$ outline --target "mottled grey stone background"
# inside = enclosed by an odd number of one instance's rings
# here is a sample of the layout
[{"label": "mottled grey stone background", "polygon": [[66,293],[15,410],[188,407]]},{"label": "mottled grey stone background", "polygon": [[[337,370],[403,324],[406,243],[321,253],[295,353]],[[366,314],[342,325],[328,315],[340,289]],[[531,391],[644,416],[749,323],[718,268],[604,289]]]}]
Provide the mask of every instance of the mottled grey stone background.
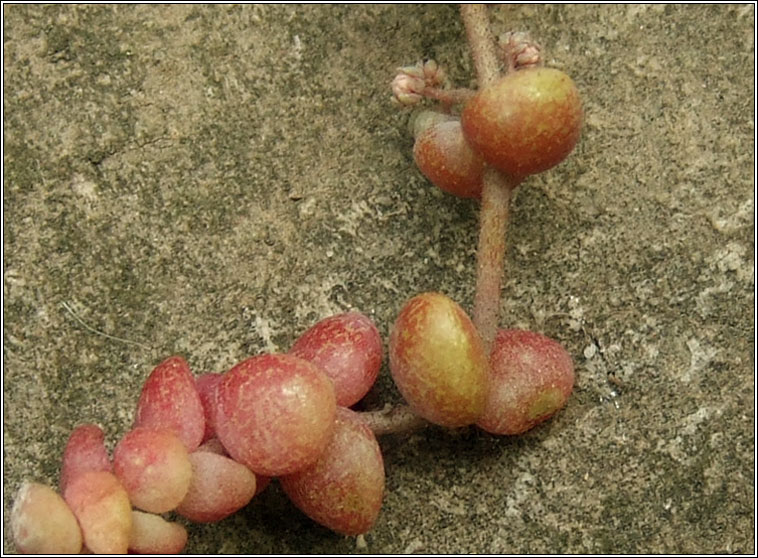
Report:
[{"label": "mottled grey stone background", "polygon": [[[3,499],[4,551],[14,551],[8,528],[12,498],[23,478],[57,484],[60,456],[69,432],[80,421],[97,421],[107,429],[109,447],[129,428],[141,384],[155,365],[172,354],[184,354],[196,372],[221,371],[259,351],[286,350],[302,330],[329,314],[356,308],[373,317],[384,336],[403,302],[422,290],[441,290],[471,309],[478,205],[444,195],[431,186],[413,166],[405,113],[390,105],[388,84],[396,66],[434,56],[460,86],[473,85],[473,71],[456,7],[443,5],[257,6],[4,6],[4,476]],[[570,72],[583,94],[587,118],[580,146],[564,164],[523,184],[514,199],[509,234],[502,325],[533,328],[561,341],[575,358],[578,385],[564,413],[521,438],[496,438],[471,428],[451,433],[440,429],[382,439],[388,480],[384,508],[364,548],[309,521],[273,485],[244,511],[216,525],[190,525],[189,553],[545,553],[754,552],[754,5],[499,6],[491,8],[495,31],[529,29],[546,47],[548,64]],[[365,407],[399,399],[386,366]],[[64,305],[90,327],[114,337],[92,333]]]}]

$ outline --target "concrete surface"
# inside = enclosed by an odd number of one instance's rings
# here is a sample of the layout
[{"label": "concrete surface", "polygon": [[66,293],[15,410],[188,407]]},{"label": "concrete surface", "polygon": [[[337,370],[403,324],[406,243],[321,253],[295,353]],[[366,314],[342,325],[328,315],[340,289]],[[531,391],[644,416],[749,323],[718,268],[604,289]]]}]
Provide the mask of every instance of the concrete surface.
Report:
[{"label": "concrete surface", "polygon": [[[174,353],[186,356],[195,371],[222,371],[253,353],[287,349],[298,334],[321,317],[354,308],[372,316],[385,336],[403,301],[426,289],[445,292],[471,309],[478,206],[437,192],[413,166],[405,113],[390,105],[388,84],[396,66],[434,56],[460,86],[472,84],[473,72],[456,7],[443,5],[259,6],[4,6],[4,476],[3,499],[4,551],[14,551],[7,524],[13,495],[24,478],[55,484],[66,436],[78,422],[94,420],[106,427],[110,447],[129,426],[141,384],[154,365]],[[502,324],[536,329],[563,342],[576,361],[578,384],[565,412],[522,438],[497,438],[469,428],[452,433],[439,429],[382,438],[388,488],[381,516],[363,544],[320,528],[294,509],[276,486],[266,491],[244,511],[217,525],[190,525],[189,553],[609,553],[754,553],[754,5],[493,6],[494,30],[528,29],[546,46],[548,64],[569,71],[582,91],[587,117],[580,146],[563,165],[522,185],[513,201]],[[399,399],[386,367],[365,408]]]}]

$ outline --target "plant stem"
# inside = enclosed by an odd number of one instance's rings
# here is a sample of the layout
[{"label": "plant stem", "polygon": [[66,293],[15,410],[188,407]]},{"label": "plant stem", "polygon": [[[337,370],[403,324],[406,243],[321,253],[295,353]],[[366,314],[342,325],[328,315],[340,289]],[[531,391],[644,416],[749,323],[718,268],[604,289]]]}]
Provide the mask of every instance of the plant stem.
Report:
[{"label": "plant stem", "polygon": [[[473,321],[479,332],[485,347],[486,354],[490,354],[499,321],[500,295],[504,272],[505,238],[511,191],[518,185],[520,181],[504,175],[489,167],[484,175],[480,216],[480,230],[477,256],[476,289],[473,316]],[[461,13],[478,78],[480,89],[496,81],[500,76],[500,66],[495,45],[495,41],[490,28],[486,5],[461,5]]]},{"label": "plant stem", "polygon": [[[484,174],[480,216],[480,230],[477,254],[476,288],[473,319],[485,346],[486,354],[490,354],[499,321],[500,295],[504,272],[505,237],[511,192],[521,181],[498,172],[489,167]],[[497,54],[494,37],[491,33],[486,5],[461,5],[461,13],[478,78],[480,89],[500,78],[500,64]],[[360,413],[376,436],[415,430],[430,424],[417,415],[406,404],[378,411]],[[430,96],[431,87],[425,92]]]},{"label": "plant stem", "polygon": [[436,100],[448,106],[456,104],[460,104],[465,102],[473,96],[476,92],[470,89],[465,88],[451,89],[442,89],[434,87],[425,87],[421,94],[426,97]]},{"label": "plant stem", "polygon": [[480,216],[480,228],[477,252],[476,287],[474,302],[473,320],[485,346],[485,354],[490,354],[499,321],[501,288],[504,274],[505,239],[511,191],[517,184],[492,168],[488,168],[484,175]]},{"label": "plant stem", "polygon": [[467,4],[461,6],[461,14],[465,27],[470,50],[473,57],[480,89],[497,80],[500,75],[500,64],[496,54],[495,41],[490,28],[487,6],[483,4]]},{"label": "plant stem", "polygon": [[387,434],[406,432],[417,430],[428,425],[428,422],[413,412],[408,405],[398,405],[398,406],[386,408],[379,411],[369,411],[360,413],[361,417],[371,429],[376,436]]}]

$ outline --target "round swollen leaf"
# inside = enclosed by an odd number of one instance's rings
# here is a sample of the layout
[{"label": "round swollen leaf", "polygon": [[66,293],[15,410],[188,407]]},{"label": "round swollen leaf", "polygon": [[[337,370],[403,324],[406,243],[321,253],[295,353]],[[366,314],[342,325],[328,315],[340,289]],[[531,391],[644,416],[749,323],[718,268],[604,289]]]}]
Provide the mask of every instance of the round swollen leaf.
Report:
[{"label": "round swollen leaf", "polygon": [[193,475],[187,495],[177,509],[177,513],[195,522],[213,522],[218,521],[234,513],[249,503],[256,492],[256,476],[250,469],[225,456],[208,451],[199,450],[189,455],[192,465]]},{"label": "round swollen leaf", "polygon": [[564,406],[573,388],[575,375],[572,359],[566,350],[557,342],[536,332],[512,329],[499,330],[494,341],[490,359],[491,369],[490,387],[485,411],[476,424],[492,434],[520,434],[549,418]]},{"label": "round swollen leaf", "polygon": [[315,462],[328,443],[332,433],[336,408],[334,389],[327,375],[313,364],[295,356],[283,354],[269,354],[250,358],[240,363],[226,373],[216,389],[216,433],[224,447],[235,460],[247,466],[257,474],[276,476],[291,473]]},{"label": "round swollen leaf", "polygon": [[414,144],[413,153],[415,163],[421,171],[431,182],[444,191],[463,198],[481,198],[482,185],[485,163],[481,156],[472,150],[463,136],[460,120],[450,120],[433,124],[419,134]]},{"label": "round swollen leaf", "polygon": [[135,423],[135,427],[144,427],[166,429],[173,431],[185,445],[188,451],[193,451],[201,444],[205,431],[205,412],[196,385],[195,380],[186,361],[177,355],[160,363],[151,373],[144,385],[138,403]]},{"label": "round swollen leaf", "polygon": [[129,496],[123,485],[114,474],[106,471],[86,471],[72,479],[68,484],[64,493],[64,499],[74,514],[81,528],[84,544],[93,554],[126,554],[132,527],[132,511]]},{"label": "round swollen leaf", "polygon": [[113,467],[115,473],[126,489],[134,506],[145,511],[158,514],[174,510],[184,498],[188,490],[192,473],[192,468],[186,448],[179,438],[170,430],[162,430],[143,427],[137,427],[124,435],[114,450]]},{"label": "round swollen leaf", "polygon": [[61,491],[65,492],[66,487],[75,477],[84,472],[91,471],[111,471],[112,467],[109,456],[104,443],[105,435],[103,431],[98,425],[91,423],[83,423],[74,428],[70,435],[64,450],[61,468],[60,483]]},{"label": "round swollen leaf", "polygon": [[474,423],[483,412],[486,399],[488,378],[488,365],[483,344],[471,320],[458,304],[446,296],[439,293],[423,293],[408,301],[396,319],[390,338],[390,365],[392,376],[400,392],[415,412],[432,423],[450,427],[464,426]]},{"label": "round swollen leaf", "polygon": [[377,519],[382,503],[385,481],[385,475],[381,451],[373,433],[362,421],[359,414],[338,406],[334,434],[328,446],[318,460],[310,466],[295,473],[280,478],[281,486],[295,505],[315,521],[337,532],[347,535],[357,535],[369,531]]},{"label": "round swollen leaf", "polygon": [[468,101],[461,115],[464,136],[473,149],[481,155],[487,163],[504,173],[519,178],[544,171],[560,163],[574,148],[579,138],[582,120],[582,109],[578,90],[569,76],[559,70],[550,68],[530,68],[511,73],[480,91]]},{"label": "round swollen leaf", "polygon": [[348,407],[358,402],[373,386],[381,367],[383,349],[381,337],[374,323],[366,316],[357,312],[350,312],[329,317],[321,320],[301,335],[288,353],[313,363],[326,373],[333,382],[338,405]]},{"label": "round swollen leaf", "polygon": [[18,491],[10,515],[10,524],[17,552],[28,554],[78,554],[82,548],[82,532],[74,514],[62,497],[49,486],[33,482],[25,482]]}]

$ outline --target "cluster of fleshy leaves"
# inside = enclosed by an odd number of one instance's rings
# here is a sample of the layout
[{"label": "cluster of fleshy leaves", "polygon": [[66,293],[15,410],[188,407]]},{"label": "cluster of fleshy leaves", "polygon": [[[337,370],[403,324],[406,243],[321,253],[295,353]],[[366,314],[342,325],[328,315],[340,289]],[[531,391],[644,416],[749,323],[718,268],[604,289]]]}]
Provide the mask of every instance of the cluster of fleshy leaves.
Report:
[{"label": "cluster of fleshy leaves", "polygon": [[[325,318],[301,335],[288,353],[262,354],[244,360],[225,372],[193,375],[186,360],[176,355],[160,363],[147,377],[138,400],[133,427],[120,438],[109,456],[103,431],[96,423],[81,423],[71,432],[62,457],[59,491],[39,483],[26,483],[19,489],[12,513],[12,528],[18,551],[30,553],[176,553],[183,549],[188,538],[185,526],[167,513],[200,523],[220,521],[243,508],[275,478],[294,505],[317,522],[345,536],[369,532],[378,517],[384,493],[385,473],[379,443],[362,414],[351,409],[373,386],[383,363],[383,342],[374,323],[362,313],[352,312]],[[467,315],[454,301],[439,293],[423,293],[406,302],[393,327],[388,344],[392,377],[415,413],[434,424],[453,428],[474,423],[495,434],[518,434],[539,423],[564,405],[574,383],[571,359],[557,343],[535,333],[503,329],[490,359],[486,358],[480,338]]]},{"label": "cluster of fleshy leaves", "polygon": [[[147,377],[138,400],[133,427],[120,438],[110,456],[103,431],[96,423],[83,423],[73,429],[63,452],[59,490],[36,482],[25,482],[18,491],[11,514],[11,525],[17,550],[26,553],[178,553],[187,545],[187,530],[178,518],[199,523],[218,522],[247,506],[275,478],[293,504],[317,522],[345,536],[368,533],[379,517],[386,482],[383,459],[375,433],[399,430],[391,426],[377,426],[376,415],[350,410],[373,387],[382,366],[385,345],[375,324],[364,314],[352,312],[325,318],[302,334],[287,353],[260,354],[243,360],[224,373],[192,373],[186,359],[175,355],[160,363]],[[473,425],[495,435],[519,435],[552,416],[564,406],[575,384],[572,359],[559,343],[533,331],[498,329],[491,343],[483,340],[471,319],[457,303],[441,293],[429,292],[413,297],[402,306],[387,341],[391,376],[415,420],[408,424],[431,423],[448,429]],[[450,88],[446,74],[433,60],[402,68],[392,85],[396,101],[411,106],[428,97],[440,102],[440,110],[423,113],[414,123],[414,159],[420,170],[441,189],[462,197],[481,198],[485,171],[490,166],[508,177],[513,188],[527,176],[549,169],[565,158],[578,141],[582,115],[577,88],[564,72],[542,67],[540,48],[523,34],[507,34],[502,42],[508,74],[478,92]]]}]

